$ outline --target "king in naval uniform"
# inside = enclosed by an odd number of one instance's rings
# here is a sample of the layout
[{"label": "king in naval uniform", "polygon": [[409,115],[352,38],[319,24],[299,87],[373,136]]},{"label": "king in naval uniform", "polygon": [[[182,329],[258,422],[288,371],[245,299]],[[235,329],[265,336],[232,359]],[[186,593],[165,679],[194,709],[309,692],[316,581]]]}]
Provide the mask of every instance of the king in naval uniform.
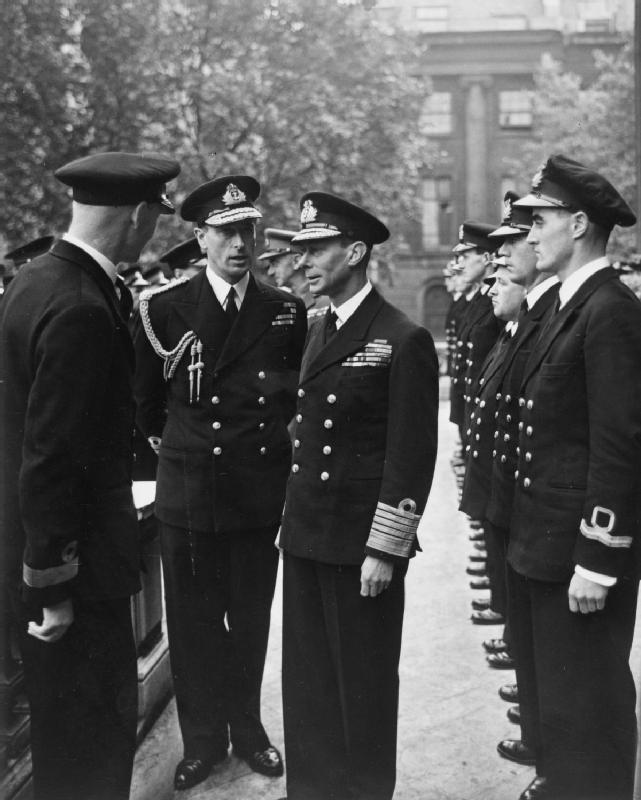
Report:
[{"label": "king in naval uniform", "polygon": [[280,541],[284,554],[283,692],[288,800],[390,800],[395,782],[398,675],[404,600],[404,575],[417,548],[416,531],[429,494],[436,454],[438,394],[438,364],[431,335],[384,300],[367,280],[366,267],[373,246],[389,238],[387,227],[369,212],[341,198],[314,191],[301,198],[301,230],[293,241],[304,249],[301,264],[315,294],[328,294],[331,304],[325,316],[311,322],[300,379],[292,464]]}]

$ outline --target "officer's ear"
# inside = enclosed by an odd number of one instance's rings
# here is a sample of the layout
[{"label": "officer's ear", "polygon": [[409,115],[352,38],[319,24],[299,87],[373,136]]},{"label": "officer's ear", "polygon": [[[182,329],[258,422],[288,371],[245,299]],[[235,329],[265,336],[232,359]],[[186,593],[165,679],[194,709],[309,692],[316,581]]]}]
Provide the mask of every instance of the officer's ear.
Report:
[{"label": "officer's ear", "polygon": [[367,245],[361,241],[355,241],[350,244],[350,249],[347,262],[349,266],[356,266],[361,263],[367,252]]},{"label": "officer's ear", "polygon": [[578,239],[584,237],[587,231],[590,222],[587,214],[583,211],[577,211],[572,214],[572,235],[573,239]]},{"label": "officer's ear", "polygon": [[200,227],[195,227],[194,232],[202,253],[205,254],[207,251],[204,239],[205,239],[205,231]]}]

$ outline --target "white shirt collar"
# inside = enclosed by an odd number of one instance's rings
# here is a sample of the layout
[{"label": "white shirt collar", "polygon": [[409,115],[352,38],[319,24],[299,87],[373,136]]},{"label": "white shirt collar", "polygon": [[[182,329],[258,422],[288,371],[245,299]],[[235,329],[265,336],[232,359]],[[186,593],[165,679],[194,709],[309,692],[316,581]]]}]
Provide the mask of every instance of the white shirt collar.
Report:
[{"label": "white shirt collar", "polygon": [[331,309],[337,316],[336,324],[336,330],[340,329],[355,312],[360,305],[373,288],[371,283],[368,279],[366,284],[355,294],[350,298],[339,306],[335,306],[332,302],[330,305]]},{"label": "white shirt collar", "polygon": [[518,322],[515,320],[511,320],[506,323],[505,328],[506,332],[512,337],[515,335],[518,327]]},{"label": "white shirt collar", "polygon": [[113,284],[115,285],[118,272],[115,264],[100,252],[91,246],[74,236],[68,233],[64,233],[61,238],[66,241],[82,250],[90,256],[106,273]]},{"label": "white shirt collar", "polygon": [[549,288],[558,283],[558,278],[555,274],[547,278],[529,290],[526,295],[525,299],[527,304],[528,310],[530,310]]},{"label": "white shirt collar", "polygon": [[575,271],[562,282],[559,292],[559,308],[563,308],[587,280],[599,271],[610,266],[609,260],[607,256],[602,256],[586,264]]},{"label": "white shirt collar", "polygon": [[[225,307],[225,305],[230,289],[232,285],[215,273],[208,264],[206,268],[206,276],[221,306]],[[249,281],[249,270],[233,287],[236,290],[238,297],[239,308],[244,299]]]}]

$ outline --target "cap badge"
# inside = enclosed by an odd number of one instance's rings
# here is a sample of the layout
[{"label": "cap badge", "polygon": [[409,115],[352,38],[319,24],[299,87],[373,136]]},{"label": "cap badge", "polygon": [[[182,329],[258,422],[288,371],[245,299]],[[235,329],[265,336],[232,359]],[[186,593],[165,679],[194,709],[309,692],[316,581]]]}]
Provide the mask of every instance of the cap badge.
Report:
[{"label": "cap badge", "polygon": [[304,201],[303,206],[301,212],[301,223],[304,224],[312,222],[316,220],[318,212],[314,205],[312,200],[308,199]]},{"label": "cap badge", "polygon": [[538,190],[540,187],[543,181],[545,164],[543,164],[538,170],[535,174],[532,180],[532,189]]},{"label": "cap badge", "polygon": [[503,217],[506,222],[510,222],[512,217],[512,202],[510,198],[509,198],[504,201],[503,212]]},{"label": "cap badge", "polygon": [[235,205],[246,201],[246,195],[235,184],[231,183],[227,187],[225,193],[222,198],[222,202],[227,206]]}]

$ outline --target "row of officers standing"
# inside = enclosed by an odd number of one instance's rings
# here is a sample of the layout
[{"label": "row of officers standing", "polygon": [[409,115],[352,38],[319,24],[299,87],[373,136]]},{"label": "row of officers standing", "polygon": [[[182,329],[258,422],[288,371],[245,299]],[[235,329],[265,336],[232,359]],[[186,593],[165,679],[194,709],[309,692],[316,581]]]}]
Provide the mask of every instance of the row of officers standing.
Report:
[{"label": "row of officers standing", "polygon": [[456,293],[448,319],[448,367],[451,378],[450,419],[459,429],[463,478],[460,507],[484,534],[490,590],[489,608],[474,612],[473,622],[507,621],[503,638],[485,642],[494,666],[515,665],[516,687],[500,696],[519,699],[521,738],[499,741],[498,750],[503,757],[536,767],[536,775],[520,800],[631,800],[633,793],[637,739],[634,684],[629,665],[638,594],[641,463],[641,303],[621,281],[606,257],[607,242],[614,225],[632,226],[637,218],[608,179],[564,155],[552,155],[535,176],[527,197],[506,193],[503,220],[499,226],[469,221],[462,225],[449,280]]},{"label": "row of officers standing", "polygon": [[390,800],[395,786],[398,677],[406,569],[417,548],[416,533],[432,482],[437,440],[438,363],[431,335],[383,299],[366,277],[373,248],[390,237],[386,225],[363,207],[325,192],[307,192],[300,200],[300,228],[288,234],[314,297],[329,297],[327,311],[309,317],[303,299],[254,278],[258,182],[246,174],[220,176],[190,191],[179,212],[191,224],[205,269],[140,294],[138,324],[130,335],[131,294],[117,273],[117,262],[136,262],[162,214],[175,213],[164,186],[181,171],[175,160],[155,155],[100,153],[66,164],[54,174],[73,191],[70,229],[44,254],[19,268],[0,304],[0,428],[3,457],[1,489],[3,576],[17,617],[29,704],[35,800],[124,800],[129,793],[136,734],[136,659],[128,603],[139,587],[140,546],[131,489],[133,418],[158,457],[155,513],[159,521],[170,657],[184,751],[175,771],[174,786],[179,792],[200,784],[233,753],[268,778],[283,774],[284,762],[261,722],[260,693],[280,548],[283,552],[283,707],[288,800]]}]

